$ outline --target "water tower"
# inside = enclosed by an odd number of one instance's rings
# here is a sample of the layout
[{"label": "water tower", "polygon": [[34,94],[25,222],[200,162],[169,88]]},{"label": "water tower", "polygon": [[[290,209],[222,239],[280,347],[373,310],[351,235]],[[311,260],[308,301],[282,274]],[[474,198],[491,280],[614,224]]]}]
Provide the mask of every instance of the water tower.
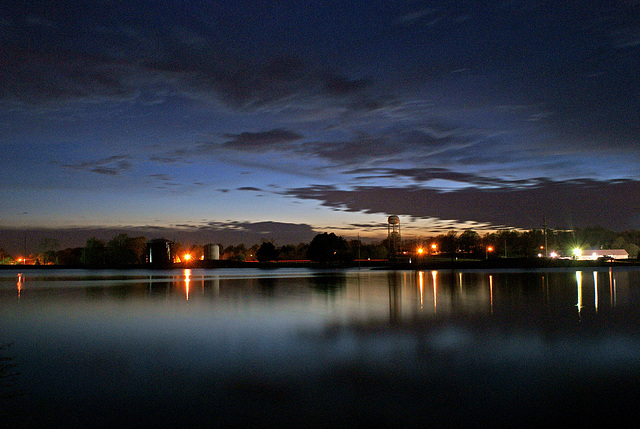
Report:
[{"label": "water tower", "polygon": [[400,220],[398,216],[394,215],[388,217],[387,221],[388,223],[388,234],[389,256],[392,257],[397,255],[400,253],[401,243],[400,224]]}]

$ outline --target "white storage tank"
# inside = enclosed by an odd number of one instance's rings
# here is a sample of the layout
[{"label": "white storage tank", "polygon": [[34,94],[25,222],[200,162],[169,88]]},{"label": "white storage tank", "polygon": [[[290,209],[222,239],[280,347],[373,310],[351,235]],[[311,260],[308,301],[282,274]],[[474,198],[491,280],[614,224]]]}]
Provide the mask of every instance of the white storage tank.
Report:
[{"label": "white storage tank", "polygon": [[220,249],[218,245],[216,244],[206,244],[204,247],[204,260],[219,260],[220,256]]}]

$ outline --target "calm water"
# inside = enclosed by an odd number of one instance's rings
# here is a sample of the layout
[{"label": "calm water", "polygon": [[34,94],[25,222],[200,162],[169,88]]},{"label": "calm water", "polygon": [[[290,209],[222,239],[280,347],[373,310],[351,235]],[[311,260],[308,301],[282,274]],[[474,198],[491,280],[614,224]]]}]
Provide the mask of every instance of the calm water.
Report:
[{"label": "calm water", "polygon": [[341,271],[232,269],[157,271],[86,271],[80,270],[0,271],[0,426],[37,427],[214,427],[280,425],[301,427],[354,426],[489,426],[527,424],[563,425],[577,422],[619,424],[640,417],[637,404],[640,395],[640,269],[470,272],[345,270]]}]

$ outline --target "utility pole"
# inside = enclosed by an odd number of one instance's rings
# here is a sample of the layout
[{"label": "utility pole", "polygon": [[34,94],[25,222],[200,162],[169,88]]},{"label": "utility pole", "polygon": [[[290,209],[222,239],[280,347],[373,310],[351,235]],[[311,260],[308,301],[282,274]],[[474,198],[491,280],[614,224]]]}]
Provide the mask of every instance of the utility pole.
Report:
[{"label": "utility pole", "polygon": [[360,240],[360,233],[358,233],[358,238],[357,236],[358,242],[358,268],[360,268],[361,259],[360,248],[361,245]]},{"label": "utility pole", "polygon": [[543,224],[544,244],[544,253],[545,259],[548,255],[547,244],[547,226],[545,217],[543,214]]}]

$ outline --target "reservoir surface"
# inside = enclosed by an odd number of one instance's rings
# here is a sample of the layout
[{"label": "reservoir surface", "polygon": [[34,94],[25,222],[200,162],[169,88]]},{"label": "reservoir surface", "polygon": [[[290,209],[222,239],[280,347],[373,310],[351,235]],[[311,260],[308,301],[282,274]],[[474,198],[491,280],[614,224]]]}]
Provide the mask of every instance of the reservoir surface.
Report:
[{"label": "reservoir surface", "polygon": [[560,426],[579,423],[623,425],[639,417],[637,403],[640,393],[640,268],[605,268],[468,271],[405,271],[362,269],[187,269],[163,271],[141,270],[0,270],[0,419],[10,427],[260,427],[264,426],[311,427],[501,426],[518,424]]}]

